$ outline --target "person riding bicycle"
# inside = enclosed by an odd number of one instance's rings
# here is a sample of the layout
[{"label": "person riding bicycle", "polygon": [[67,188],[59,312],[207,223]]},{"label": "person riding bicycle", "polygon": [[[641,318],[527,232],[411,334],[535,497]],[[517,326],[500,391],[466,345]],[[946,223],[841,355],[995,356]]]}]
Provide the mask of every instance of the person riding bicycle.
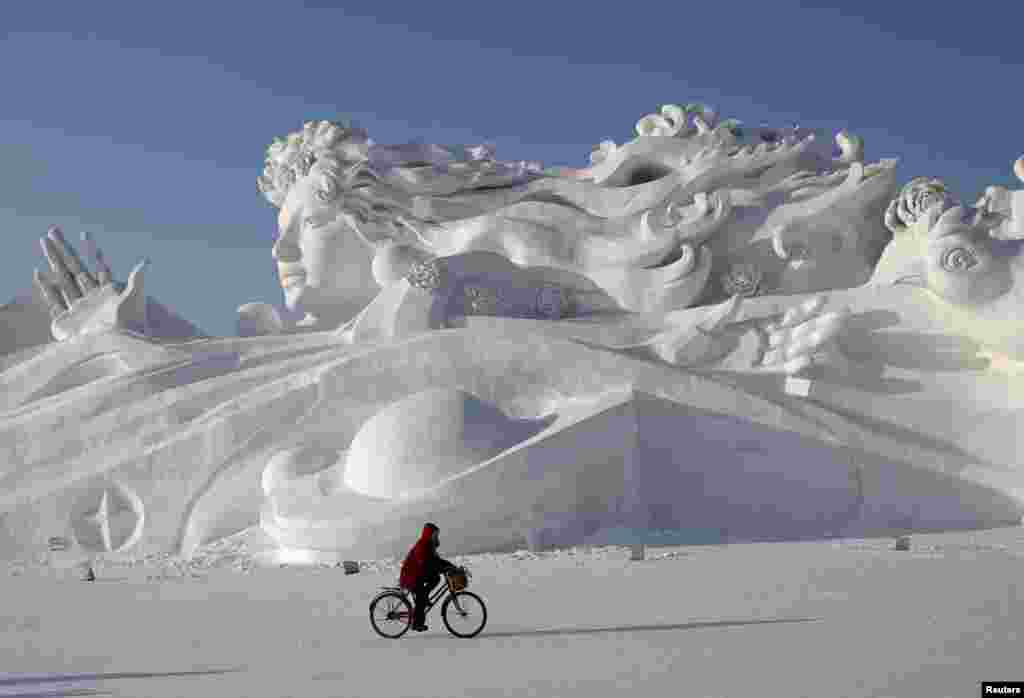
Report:
[{"label": "person riding bicycle", "polygon": [[450,562],[438,556],[436,552],[439,546],[439,527],[432,523],[425,523],[419,539],[414,545],[406,557],[401,567],[399,585],[403,588],[413,592],[414,596],[414,609],[412,629],[418,631],[424,631],[428,629],[424,621],[430,593],[441,580],[441,575],[458,568]]}]

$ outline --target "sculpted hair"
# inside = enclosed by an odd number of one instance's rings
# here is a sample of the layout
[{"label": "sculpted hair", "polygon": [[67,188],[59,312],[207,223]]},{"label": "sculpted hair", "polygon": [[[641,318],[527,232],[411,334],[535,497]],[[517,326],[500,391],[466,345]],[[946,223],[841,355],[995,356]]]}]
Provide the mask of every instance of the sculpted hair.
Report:
[{"label": "sculpted hair", "polygon": [[263,174],[257,178],[258,189],[271,204],[278,208],[282,205],[290,188],[300,179],[308,175],[314,166],[319,166],[332,180],[345,176],[354,177],[364,169],[372,143],[364,130],[345,126],[331,121],[312,121],[304,124],[301,130],[293,132],[282,138],[276,138],[266,149]]},{"label": "sculpted hair", "polygon": [[471,147],[413,143],[387,146],[374,143],[363,130],[328,121],[310,121],[300,130],[274,140],[266,150],[263,174],[257,180],[258,189],[273,206],[281,207],[294,183],[311,174],[323,175],[316,181],[316,196],[324,203],[333,202],[337,210],[367,243],[373,245],[390,240],[428,244],[423,232],[437,222],[416,214],[416,197],[446,197],[470,190],[518,184],[541,175],[543,170],[539,163],[515,162],[508,163],[495,160],[492,147],[481,145]]}]

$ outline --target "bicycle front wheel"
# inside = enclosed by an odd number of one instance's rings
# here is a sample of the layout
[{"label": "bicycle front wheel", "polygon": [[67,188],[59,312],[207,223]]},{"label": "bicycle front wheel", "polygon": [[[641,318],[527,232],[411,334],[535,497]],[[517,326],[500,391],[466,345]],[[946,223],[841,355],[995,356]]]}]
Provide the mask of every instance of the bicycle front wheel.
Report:
[{"label": "bicycle front wheel", "polygon": [[460,638],[472,638],[479,634],[487,623],[487,609],[482,599],[472,592],[460,591],[449,595],[445,600],[442,606],[441,613],[444,623],[450,633]]},{"label": "bicycle front wheel", "polygon": [[398,639],[406,633],[411,626],[413,611],[412,606],[406,597],[396,592],[386,592],[376,597],[370,605],[370,619],[372,627],[381,636],[390,639]]}]

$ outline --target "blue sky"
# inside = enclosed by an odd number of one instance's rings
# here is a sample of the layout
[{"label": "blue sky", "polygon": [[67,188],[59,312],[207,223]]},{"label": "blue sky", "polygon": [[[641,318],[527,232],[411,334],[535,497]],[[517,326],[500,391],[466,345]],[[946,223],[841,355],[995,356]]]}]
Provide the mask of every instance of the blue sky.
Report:
[{"label": "blue sky", "polygon": [[265,145],[313,118],[351,117],[378,142],[422,140],[450,143],[495,142],[499,158],[583,166],[593,145],[604,139],[629,140],[636,120],[665,103],[701,101],[748,123],[800,124],[832,131],[847,127],[865,138],[868,158],[899,157],[901,181],[920,175],[937,175],[971,203],[987,184],[1014,185],[1010,164],[1024,152],[1024,46],[1020,39],[1024,7],[1012,2],[931,3],[859,1],[840,11],[817,1],[777,0],[770,2],[446,2],[431,3],[234,2],[116,3],[16,3],[4,9],[0,56],[0,146],[5,174],[0,192],[0,223],[8,243],[0,260],[0,303],[31,288],[31,269],[44,263],[36,240],[54,222],[75,239],[83,229],[95,234],[120,280],[143,255],[152,258],[147,291],[211,334],[232,333],[236,306],[251,301],[282,302],[270,254],[276,213],[255,190]]}]

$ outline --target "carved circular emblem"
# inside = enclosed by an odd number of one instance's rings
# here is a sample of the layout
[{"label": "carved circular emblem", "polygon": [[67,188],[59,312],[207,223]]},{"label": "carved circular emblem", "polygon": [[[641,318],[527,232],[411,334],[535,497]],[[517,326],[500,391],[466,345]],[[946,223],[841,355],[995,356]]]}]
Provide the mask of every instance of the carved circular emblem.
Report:
[{"label": "carved circular emblem", "polygon": [[754,265],[747,263],[734,264],[720,279],[722,288],[729,296],[739,295],[745,297],[755,296],[759,289],[762,278],[762,274]]},{"label": "carved circular emblem", "polygon": [[133,491],[116,482],[103,482],[91,487],[76,500],[71,514],[71,526],[76,541],[85,551],[98,553],[123,551],[135,545],[142,536],[145,518],[142,501]]},{"label": "carved circular emblem", "polygon": [[410,285],[428,291],[435,292],[445,285],[447,275],[442,261],[438,259],[432,259],[414,264],[406,276]]},{"label": "carved circular emblem", "polygon": [[564,317],[569,314],[570,302],[569,292],[561,287],[550,285],[545,285],[538,290],[536,302],[536,310],[539,316],[548,319],[556,320]]},{"label": "carved circular emblem", "polygon": [[496,313],[498,306],[499,299],[495,290],[489,287],[474,285],[467,285],[464,290],[467,312],[474,314],[485,315],[492,315]]}]

